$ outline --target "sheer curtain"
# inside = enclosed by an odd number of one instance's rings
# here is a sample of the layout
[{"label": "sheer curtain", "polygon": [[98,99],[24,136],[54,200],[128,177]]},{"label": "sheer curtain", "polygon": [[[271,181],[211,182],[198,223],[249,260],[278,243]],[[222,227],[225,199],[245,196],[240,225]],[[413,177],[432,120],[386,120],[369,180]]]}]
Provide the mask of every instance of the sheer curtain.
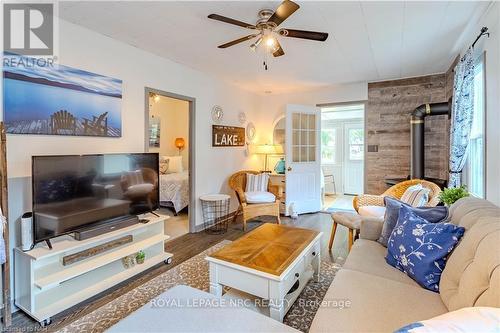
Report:
[{"label": "sheer curtain", "polygon": [[449,176],[449,187],[459,187],[461,184],[461,174],[465,164],[467,157],[469,142],[473,119],[474,93],[474,60],[472,47],[470,47],[455,68],[453,101],[450,134],[450,153]]}]

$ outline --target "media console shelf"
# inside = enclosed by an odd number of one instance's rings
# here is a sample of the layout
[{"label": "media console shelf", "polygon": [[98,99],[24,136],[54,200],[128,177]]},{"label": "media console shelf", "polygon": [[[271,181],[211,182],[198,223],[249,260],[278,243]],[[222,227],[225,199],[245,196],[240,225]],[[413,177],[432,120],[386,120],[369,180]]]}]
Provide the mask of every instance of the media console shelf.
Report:
[{"label": "media console shelf", "polygon": [[[42,242],[33,249],[25,253],[17,247],[14,252],[15,268],[15,304],[43,326],[50,323],[51,317],[129,278],[162,262],[169,263],[173,255],[164,251],[164,242],[170,237],[164,234],[164,222],[169,216],[156,217],[152,214],[147,214],[148,223],[144,224],[140,223],[82,241],[78,241],[69,236],[62,236],[52,240],[52,251]],[[71,264],[63,264],[64,257],[119,239],[125,236],[132,236],[132,241]],[[144,263],[125,268],[121,259],[140,251],[144,251],[146,256]]]}]

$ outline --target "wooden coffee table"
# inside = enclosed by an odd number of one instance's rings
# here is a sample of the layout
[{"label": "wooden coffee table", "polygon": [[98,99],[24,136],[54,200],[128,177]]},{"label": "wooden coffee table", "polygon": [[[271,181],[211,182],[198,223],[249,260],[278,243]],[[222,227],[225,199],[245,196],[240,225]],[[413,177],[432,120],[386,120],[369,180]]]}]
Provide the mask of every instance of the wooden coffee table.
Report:
[{"label": "wooden coffee table", "polygon": [[271,318],[281,321],[288,310],[309,280],[313,277],[319,280],[320,268],[320,240],[322,233],[317,231],[274,224],[264,224],[230,244],[205,258],[209,261],[210,277],[210,292],[218,297],[222,296],[222,286],[228,286],[259,297],[269,301],[270,314]]}]

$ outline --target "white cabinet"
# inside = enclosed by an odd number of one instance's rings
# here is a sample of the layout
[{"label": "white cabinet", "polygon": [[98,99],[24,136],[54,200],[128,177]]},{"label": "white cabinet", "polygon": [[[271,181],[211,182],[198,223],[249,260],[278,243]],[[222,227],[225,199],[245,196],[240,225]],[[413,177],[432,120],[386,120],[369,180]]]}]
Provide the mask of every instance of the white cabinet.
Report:
[{"label": "white cabinet", "polygon": [[[52,240],[52,251],[44,244],[40,243],[32,250],[24,252],[18,248],[14,249],[15,282],[15,304],[36,320],[43,324],[52,316],[93,296],[157,264],[169,261],[173,255],[164,251],[164,243],[169,237],[164,234],[164,221],[166,216],[158,217],[148,214],[149,222],[145,224],[141,223],[82,241],[78,241],[69,236],[58,237]],[[63,257],[92,248],[129,235],[133,237],[131,242],[71,264],[63,265]],[[125,268],[121,259],[126,256],[134,254],[140,250],[144,251],[146,256],[144,263]]]}]

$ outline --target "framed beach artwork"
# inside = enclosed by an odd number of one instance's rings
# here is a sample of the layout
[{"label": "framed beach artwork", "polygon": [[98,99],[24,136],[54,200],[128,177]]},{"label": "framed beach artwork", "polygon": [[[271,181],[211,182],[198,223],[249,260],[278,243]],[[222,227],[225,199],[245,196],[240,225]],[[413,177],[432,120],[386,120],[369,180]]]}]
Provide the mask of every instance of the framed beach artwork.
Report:
[{"label": "framed beach artwork", "polygon": [[25,66],[10,67],[4,66],[4,78],[3,82],[4,96],[4,121],[7,133],[14,134],[61,135],[114,137],[121,137],[122,128],[121,121],[122,81],[118,79],[112,78],[62,65],[55,65],[51,67]]}]

